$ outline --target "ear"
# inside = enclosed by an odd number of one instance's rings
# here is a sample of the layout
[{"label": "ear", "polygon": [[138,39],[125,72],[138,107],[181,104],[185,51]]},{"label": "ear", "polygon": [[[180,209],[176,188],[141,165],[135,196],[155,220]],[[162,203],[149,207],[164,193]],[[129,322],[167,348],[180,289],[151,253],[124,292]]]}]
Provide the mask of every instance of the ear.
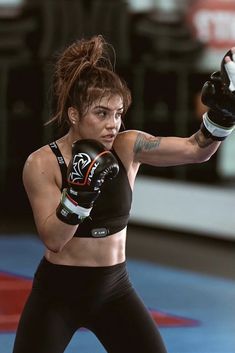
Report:
[{"label": "ear", "polygon": [[79,115],[77,109],[73,107],[69,107],[68,110],[68,114],[69,120],[71,124],[71,125],[75,125],[78,121],[79,119]]}]

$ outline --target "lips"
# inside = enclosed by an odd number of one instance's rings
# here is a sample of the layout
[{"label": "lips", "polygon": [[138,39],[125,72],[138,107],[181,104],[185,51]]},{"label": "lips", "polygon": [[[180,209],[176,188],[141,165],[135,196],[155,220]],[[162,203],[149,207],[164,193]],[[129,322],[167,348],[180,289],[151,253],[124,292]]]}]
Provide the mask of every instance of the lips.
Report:
[{"label": "lips", "polygon": [[115,136],[114,134],[109,134],[111,135],[106,135],[102,137],[102,139],[111,141],[112,140],[116,137]]}]

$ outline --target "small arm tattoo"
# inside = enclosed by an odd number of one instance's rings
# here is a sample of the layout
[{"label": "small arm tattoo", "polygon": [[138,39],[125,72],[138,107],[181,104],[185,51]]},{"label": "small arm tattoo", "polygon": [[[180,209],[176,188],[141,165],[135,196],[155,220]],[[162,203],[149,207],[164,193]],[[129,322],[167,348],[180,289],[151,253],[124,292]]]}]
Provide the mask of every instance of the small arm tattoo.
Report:
[{"label": "small arm tattoo", "polygon": [[197,143],[200,148],[205,148],[209,146],[215,142],[214,140],[210,138],[206,138],[203,133],[200,130],[194,134],[194,137]]},{"label": "small arm tattoo", "polygon": [[148,137],[143,134],[139,133],[137,136],[134,146],[134,153],[138,153],[138,152],[154,150],[158,148],[160,144],[161,140],[161,137],[151,137],[153,136]]}]

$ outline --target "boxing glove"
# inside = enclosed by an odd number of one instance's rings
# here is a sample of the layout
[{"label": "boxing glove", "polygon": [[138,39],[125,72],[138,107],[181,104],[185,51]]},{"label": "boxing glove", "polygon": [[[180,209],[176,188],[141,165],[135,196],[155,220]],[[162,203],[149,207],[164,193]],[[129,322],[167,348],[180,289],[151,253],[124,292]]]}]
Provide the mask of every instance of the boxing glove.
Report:
[{"label": "boxing glove", "polygon": [[56,211],[57,217],[66,224],[79,225],[85,218],[89,217],[91,211],[94,203],[101,191],[102,184],[108,179],[112,179],[118,174],[119,166],[115,156],[109,151],[98,141],[89,139],[75,141],[72,147],[72,157],[68,167],[67,176],[68,188],[63,190],[60,203]]},{"label": "boxing glove", "polygon": [[203,104],[205,105],[210,109],[203,116],[203,122],[201,125],[201,129],[206,137],[210,137],[214,140],[223,140],[233,131],[235,123],[235,94],[232,93],[225,82],[223,82],[222,77],[220,72],[214,72],[211,76],[209,80],[205,83],[202,89],[201,99]]}]

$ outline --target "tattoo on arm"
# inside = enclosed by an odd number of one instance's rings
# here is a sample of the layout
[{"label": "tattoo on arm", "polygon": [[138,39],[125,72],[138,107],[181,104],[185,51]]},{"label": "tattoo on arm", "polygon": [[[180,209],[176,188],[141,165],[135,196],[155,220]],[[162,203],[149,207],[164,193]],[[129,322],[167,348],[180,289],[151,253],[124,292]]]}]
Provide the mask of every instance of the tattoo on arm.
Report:
[{"label": "tattoo on arm", "polygon": [[134,149],[133,149],[135,154],[139,152],[146,151],[154,150],[158,148],[160,144],[161,140],[161,137],[151,137],[153,136],[148,137],[143,134],[139,133],[137,137],[134,145]]},{"label": "tattoo on arm", "polygon": [[194,137],[197,143],[200,148],[205,148],[209,146],[215,142],[214,140],[210,138],[206,138],[203,133],[199,130],[198,132],[194,134]]}]

